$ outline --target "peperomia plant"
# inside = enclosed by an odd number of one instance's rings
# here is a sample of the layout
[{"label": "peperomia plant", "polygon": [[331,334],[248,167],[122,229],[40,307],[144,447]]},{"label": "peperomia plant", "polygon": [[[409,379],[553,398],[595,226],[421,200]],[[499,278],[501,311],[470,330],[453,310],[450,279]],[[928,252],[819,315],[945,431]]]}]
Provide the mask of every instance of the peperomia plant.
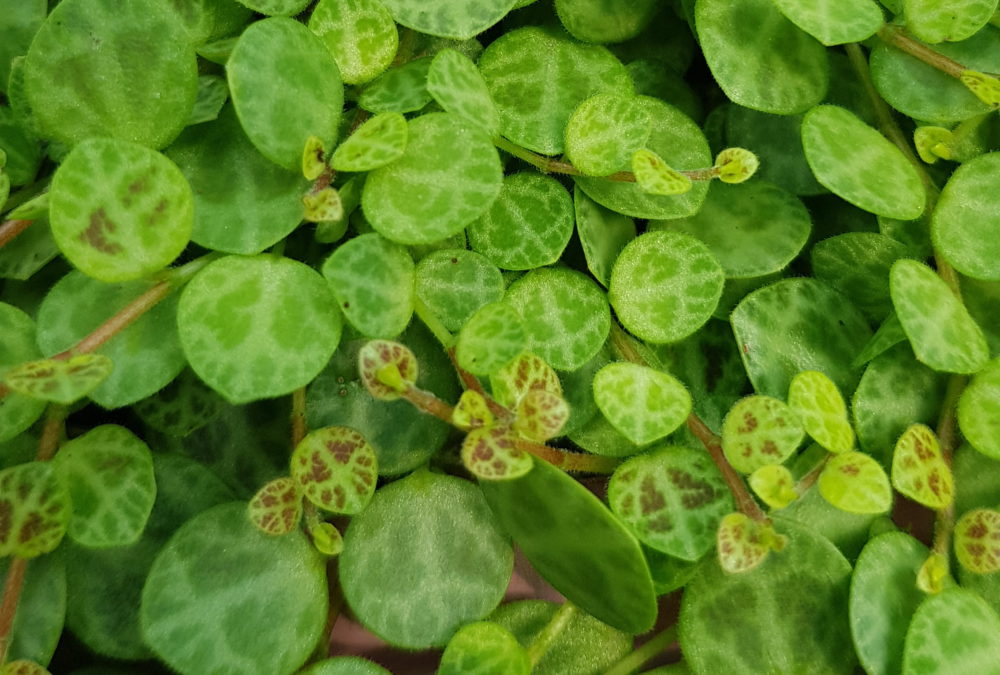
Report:
[{"label": "peperomia plant", "polygon": [[[997,0],[88,0],[0,0],[0,675],[145,673],[319,675],[437,672],[444,674],[749,673],[1000,673],[1000,17]],[[345,637],[360,623],[369,647]]]}]

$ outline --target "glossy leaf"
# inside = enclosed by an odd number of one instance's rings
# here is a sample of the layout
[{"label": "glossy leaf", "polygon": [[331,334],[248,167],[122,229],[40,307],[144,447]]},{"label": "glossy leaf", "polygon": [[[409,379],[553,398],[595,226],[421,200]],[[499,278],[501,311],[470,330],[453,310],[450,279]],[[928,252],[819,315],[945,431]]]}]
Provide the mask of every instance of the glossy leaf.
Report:
[{"label": "glossy leaf", "polygon": [[105,356],[97,354],[81,354],[65,360],[48,359],[28,362],[7,370],[3,378],[8,387],[13,391],[42,400],[68,405],[75,402],[89,393],[106,379],[113,369],[113,363]]},{"label": "glossy leaf", "polygon": [[1000,659],[1000,616],[983,600],[973,592],[960,588],[952,588],[926,598],[916,610],[906,637],[902,675],[928,675],[944,668],[954,672],[988,672]]},{"label": "glossy leaf", "polygon": [[839,509],[853,513],[883,513],[889,510],[892,504],[892,492],[888,478],[879,463],[864,453],[849,451],[832,457],[827,463],[819,477],[817,486],[823,498]]},{"label": "glossy leaf", "polygon": [[959,562],[965,569],[978,574],[988,574],[1000,571],[1000,511],[989,509],[975,509],[965,513],[955,525],[954,538],[954,547],[956,556]]},{"label": "glossy leaf", "polygon": [[827,46],[853,42],[860,42],[872,36],[881,26],[884,20],[882,10],[874,0],[776,0],[775,4],[789,20]]},{"label": "glossy leaf", "polygon": [[699,239],[706,245],[721,266],[727,278],[745,278],[761,276],[779,271],[787,266],[801,251],[809,237],[812,225],[808,211],[799,199],[778,187],[764,182],[755,181],[745,185],[733,186],[714,184],[710,187],[706,201],[698,213],[690,217],[653,222],[649,229],[677,231]]},{"label": "glossy leaf", "polygon": [[755,494],[763,500],[771,509],[778,510],[783,509],[796,500],[799,496],[796,490],[794,477],[790,470],[781,464],[769,464],[756,469],[749,477],[749,483]]},{"label": "glossy leaf", "polygon": [[270,535],[283,535],[294,531],[298,526],[302,516],[302,498],[297,489],[294,479],[284,476],[273,480],[265,484],[251,499],[248,505],[248,515],[251,521],[260,531]]},{"label": "glossy leaf", "polygon": [[848,419],[847,407],[841,394],[834,382],[820,371],[805,371],[796,375],[791,381],[788,396],[788,405],[807,433],[820,445],[831,452],[839,454],[850,451],[854,445],[855,435]]},{"label": "glossy leaf", "polygon": [[706,59],[713,75],[731,101],[764,112],[783,114],[801,113],[820,102],[826,93],[829,78],[826,50],[811,36],[794,25],[769,0],[755,0],[749,3],[732,4],[726,0],[702,0],[694,6],[697,32]]},{"label": "glossy leaf", "polygon": [[932,509],[941,509],[950,505],[954,498],[954,481],[950,466],[944,459],[938,439],[930,428],[922,424],[913,424],[900,437],[895,446],[892,465],[892,483],[896,490],[908,497]]},{"label": "glossy leaf", "polygon": [[441,50],[433,59],[427,77],[427,90],[441,106],[445,110],[458,116],[484,131],[492,137],[499,133],[499,114],[484,80],[472,60],[454,49],[447,48]]},{"label": "glossy leaf", "polygon": [[573,232],[574,217],[571,199],[565,188],[556,179],[534,172],[521,172],[506,176],[498,197],[481,217],[468,225],[467,231],[471,248],[484,256],[501,269],[514,270],[528,270],[554,263],[559,259]]},{"label": "glossy leaf", "polygon": [[596,203],[576,185],[573,194],[577,232],[591,274],[605,287],[609,285],[613,264],[626,244],[636,237],[636,229],[634,221],[628,217],[614,212]]},{"label": "glossy leaf", "polygon": [[1000,280],[1000,244],[992,235],[989,225],[1000,206],[1000,198],[991,188],[1000,177],[1000,153],[989,153],[971,160],[959,166],[949,179],[937,203],[931,222],[931,232],[936,250],[961,273],[975,278],[987,280]]},{"label": "glossy leaf", "polygon": [[108,137],[156,148],[165,147],[184,127],[196,98],[198,83],[196,58],[186,30],[171,6],[154,0],[142,0],[124,5],[113,0],[71,0],[55,8],[38,31],[24,62],[24,85],[28,104],[45,135],[69,146],[92,137]]},{"label": "glossy leaf", "polygon": [[389,67],[396,53],[398,44],[398,32],[391,15],[379,0],[321,0],[314,7],[307,26],[319,36],[333,55],[345,84],[360,84],[372,80]]},{"label": "glossy leaf", "polygon": [[408,140],[408,128],[406,120],[401,113],[387,112],[375,115],[360,126],[342,143],[338,146],[331,159],[331,166],[338,171],[358,172],[369,171],[394,162],[404,154]]},{"label": "glossy leaf", "polygon": [[431,253],[421,259],[415,269],[415,292],[417,297],[449,331],[459,331],[482,306],[501,300],[505,287],[501,271],[485,257],[476,252],[463,249],[442,249]]},{"label": "glossy leaf", "polygon": [[982,331],[950,289],[929,267],[917,261],[904,259],[896,262],[891,269],[890,290],[894,308],[918,360],[936,370],[957,373],[974,373],[984,366],[989,356],[989,350]]},{"label": "glossy leaf", "polygon": [[732,510],[732,497],[714,464],[704,453],[680,446],[668,446],[635,457],[622,464],[614,473],[608,486],[608,500],[612,510],[644,544],[675,557],[692,561],[697,560],[711,549],[716,540],[716,532],[723,517]]},{"label": "glossy leaf", "polygon": [[399,388],[416,381],[418,374],[418,363],[414,354],[405,346],[399,343],[385,340],[370,340],[358,351],[358,367],[363,384],[372,396],[382,401],[391,401],[400,397]]},{"label": "glossy leaf", "polygon": [[503,302],[518,310],[527,333],[527,349],[536,353],[555,369],[574,370],[581,367],[595,355],[604,343],[610,331],[610,311],[604,294],[596,283],[582,273],[566,268],[539,268],[529,272],[509,287]]},{"label": "glossy leaf", "polygon": [[472,429],[466,436],[462,444],[461,455],[463,463],[470,473],[482,480],[508,480],[520,477],[532,470],[534,463],[531,455],[516,447],[516,436],[510,428],[497,426]]},{"label": "glossy leaf", "polygon": [[485,30],[500,20],[515,5],[515,0],[451,0],[444,2],[437,1],[429,5],[423,0],[381,0],[397,22],[422,33],[442,37],[458,39],[468,39]]},{"label": "glossy leaf", "polygon": [[671,375],[648,367],[626,362],[616,362],[606,366],[596,373],[593,380],[594,399],[603,414],[614,426],[634,443],[644,445],[668,435],[682,425],[691,411],[691,397],[684,385]]},{"label": "glossy leaf", "polygon": [[79,544],[95,548],[121,546],[133,543],[141,536],[154,504],[156,493],[152,455],[146,443],[124,427],[109,424],[96,427],[86,433],[63,444],[54,461],[56,473],[68,488],[73,506],[73,513],[68,525],[68,535]]},{"label": "glossy leaf", "polygon": [[570,162],[587,176],[604,176],[613,173],[632,160],[633,154],[643,148],[649,136],[651,127],[647,111],[634,96],[609,93],[592,96],[581,103],[568,119],[565,131],[565,152]]},{"label": "glossy leaf", "polygon": [[340,315],[326,281],[316,272],[298,261],[266,255],[247,257],[229,256],[212,262],[198,273],[183,290],[178,307],[178,326],[184,352],[195,372],[215,390],[232,402],[243,402],[286,394],[310,382],[325,365],[339,342],[341,331]]},{"label": "glossy leaf", "polygon": [[439,675],[491,675],[497,673],[506,673],[510,675],[529,675],[532,669],[528,652],[507,629],[495,623],[484,621],[464,625],[450,640],[442,656],[438,671]]},{"label": "glossy leaf", "polygon": [[[34,321],[23,311],[12,305],[0,301],[0,333],[5,337],[0,343],[0,377],[4,376],[9,369],[26,361],[35,360],[42,356],[36,345],[36,331]],[[0,399],[0,443],[13,438],[32,425],[42,414],[45,408],[43,401],[12,392]]]},{"label": "glossy leaf", "polygon": [[783,463],[801,444],[805,434],[802,424],[793,410],[781,400],[763,395],[752,395],[738,401],[727,414],[722,426],[722,447],[728,461],[736,470],[747,474],[752,473],[765,466]]},{"label": "glossy leaf", "polygon": [[296,446],[291,459],[291,474],[303,496],[317,506],[329,512],[352,515],[361,512],[374,494],[378,471],[377,459],[374,450],[360,433],[347,427],[338,426],[319,429],[311,432]]},{"label": "glossy leaf", "polygon": [[972,446],[982,454],[994,459],[1000,459],[1000,360],[993,360],[986,365],[971,381],[961,396],[958,407],[958,421],[963,434]]},{"label": "glossy leaf", "polygon": [[[648,568],[637,541],[618,519],[586,488],[568,475],[544,461],[536,459],[534,469],[517,480],[481,483],[480,487],[502,526],[512,537],[538,572],[558,591],[584,611],[620,630],[634,634],[646,631],[652,627],[656,614],[655,598]],[[581,531],[589,533],[587,538],[578,536]]]},{"label": "glossy leaf", "polygon": [[864,210],[880,215],[903,220],[915,219],[921,215],[925,206],[926,195],[920,176],[898,148],[851,112],[838,106],[824,105],[813,109],[804,117],[802,129],[804,151],[810,167],[820,183],[842,198]]},{"label": "glossy leaf", "polygon": [[459,232],[470,222],[483,214],[501,191],[502,173],[497,151],[483,132],[468,126],[459,118],[447,113],[431,113],[417,118],[409,123],[409,142],[403,156],[393,163],[372,171],[365,182],[362,203],[365,214],[375,229],[389,239],[405,244],[425,244],[439,241]]},{"label": "glossy leaf", "polygon": [[[623,65],[606,48],[576,42],[554,30],[530,26],[508,32],[491,43],[484,52],[479,62],[480,69],[499,112],[501,133],[514,142],[533,151],[553,155],[563,151],[566,125],[577,106],[593,95],[601,93],[632,94],[631,81]],[[535,101],[535,105],[525,106],[524,101]]]},{"label": "glossy leaf", "polygon": [[248,674],[290,675],[304,663],[319,640],[326,617],[327,585],[323,560],[300,532],[275,539],[259,531],[245,515],[246,503],[240,502],[215,506],[190,519],[176,531],[154,561],[142,594],[141,618],[144,638],[163,661],[179,672],[199,672],[237,667]]},{"label": "glossy leaf", "polygon": [[615,263],[610,280],[609,299],[624,327],[641,339],[656,343],[676,342],[695,332],[712,316],[722,292],[724,279],[723,270],[710,251],[703,243],[687,235],[673,232],[652,232],[640,236],[625,247]]},{"label": "glossy leaf", "polygon": [[414,649],[444,645],[462,625],[483,618],[499,604],[509,581],[514,560],[511,547],[476,487],[465,480],[423,470],[380,488],[367,508],[352,520],[345,536],[345,545],[339,564],[340,581],[349,607],[367,628],[393,644]]},{"label": "glossy leaf", "polygon": [[130,142],[108,139],[89,139],[76,146],[59,167],[52,182],[50,216],[53,235],[63,254],[79,269],[93,278],[110,282],[124,281],[146,276],[167,266],[187,245],[193,226],[193,198],[191,189],[180,170],[161,154]]},{"label": "glossy leaf", "polygon": [[322,272],[330,284],[330,288],[346,318],[361,334],[370,337],[392,338],[400,334],[410,321],[414,305],[414,263],[405,248],[388,240],[376,233],[369,233],[354,238],[339,246],[323,264]]},{"label": "glossy leaf", "polygon": [[53,550],[58,546],[66,532],[72,511],[69,492],[50,463],[33,461],[0,470],[0,513],[5,514],[0,524],[0,556],[14,555],[23,558],[33,558]]},{"label": "glossy leaf", "polygon": [[[293,172],[299,169],[302,150],[311,135],[320,138],[327,147],[332,147],[337,137],[343,98],[343,87],[336,62],[324,43],[304,25],[290,18],[274,17],[252,23],[240,36],[226,64],[226,68],[232,99],[241,123],[249,139],[265,157]],[[283,92],[281,96],[273,95],[277,87]],[[295,105],[287,105],[287,100],[295,100]]]},{"label": "glossy leaf", "polygon": [[932,0],[903,0],[903,11],[905,12],[907,29],[920,39],[930,43],[946,41],[957,42],[970,37],[983,27],[993,16],[997,9],[997,0],[961,0],[950,2],[946,7]]}]

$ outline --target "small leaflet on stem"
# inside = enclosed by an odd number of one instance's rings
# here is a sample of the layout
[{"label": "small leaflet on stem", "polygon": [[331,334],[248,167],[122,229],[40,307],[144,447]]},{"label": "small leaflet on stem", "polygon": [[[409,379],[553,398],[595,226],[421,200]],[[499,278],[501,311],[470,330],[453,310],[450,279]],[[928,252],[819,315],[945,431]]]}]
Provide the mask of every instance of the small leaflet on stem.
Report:
[{"label": "small leaflet on stem", "polygon": [[743,148],[734,147],[725,149],[718,154],[715,160],[715,167],[718,171],[719,181],[732,184],[742,183],[754,175],[759,166],[759,159],[752,151]]},{"label": "small leaflet on stem", "polygon": [[327,169],[327,165],[325,161],[326,151],[323,141],[319,138],[315,136],[309,136],[304,147],[302,159],[302,171],[303,175],[306,179],[311,181],[316,180]]},{"label": "small leaflet on stem", "polygon": [[934,126],[918,126],[914,132],[914,144],[918,154],[923,161],[928,164],[934,164],[940,159],[951,160],[953,155],[951,147],[954,140],[952,132],[946,128]]},{"label": "small leaflet on stem", "polygon": [[639,149],[632,156],[631,165],[637,183],[642,190],[649,194],[669,196],[682,194],[688,192],[692,187],[692,181],[686,176],[669,167],[659,155],[649,149]]},{"label": "small leaflet on stem", "polygon": [[305,208],[304,219],[310,222],[334,222],[341,221],[344,216],[344,208],[338,191],[332,187],[326,187],[314,193],[310,192],[301,197]]},{"label": "small leaflet on stem", "polygon": [[81,354],[65,360],[50,359],[28,362],[12,368],[5,374],[4,381],[11,390],[35,398],[65,405],[71,404],[87,395],[103,382],[113,370],[113,363],[108,357],[98,354]]},{"label": "small leaflet on stem", "polygon": [[980,508],[972,510],[964,514],[955,526],[954,533],[954,548],[957,559],[964,568],[976,574],[989,574],[1000,570],[1000,511]]}]

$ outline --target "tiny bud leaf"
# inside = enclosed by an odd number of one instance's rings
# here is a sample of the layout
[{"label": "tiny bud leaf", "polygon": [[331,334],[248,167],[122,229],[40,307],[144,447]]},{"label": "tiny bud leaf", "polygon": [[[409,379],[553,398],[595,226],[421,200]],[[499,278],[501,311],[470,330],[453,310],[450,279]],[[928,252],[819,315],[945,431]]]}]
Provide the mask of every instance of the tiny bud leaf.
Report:
[{"label": "tiny bud leaf", "polygon": [[639,149],[632,155],[631,166],[636,178],[636,182],[643,191],[649,194],[660,195],[678,195],[688,192],[692,187],[692,183],[689,178],[669,167],[659,155],[649,149]]},{"label": "tiny bud leaf", "polygon": [[939,553],[931,553],[918,570],[916,585],[923,592],[929,594],[936,594],[943,590],[947,582],[948,576],[948,566],[947,559]]},{"label": "tiny bud leaf", "polygon": [[780,464],[772,464],[760,467],[752,473],[749,479],[750,486],[759,497],[771,508],[776,510],[784,508],[797,499],[798,495],[795,489],[795,481],[790,471],[784,466]]},{"label": "tiny bud leaf", "polygon": [[491,426],[494,419],[483,396],[474,390],[466,390],[462,394],[452,414],[452,424],[464,430],[470,430],[475,428]]},{"label": "tiny bud leaf", "polygon": [[715,167],[719,172],[718,176],[722,182],[732,184],[741,183],[752,177],[759,167],[759,159],[752,151],[743,148],[734,147],[725,149],[718,154],[715,161]]},{"label": "tiny bud leaf", "polygon": [[914,132],[914,144],[921,159],[928,164],[933,164],[940,159],[952,160],[951,144],[955,141],[952,132],[946,128],[934,126],[918,126]]},{"label": "tiny bud leaf", "polygon": [[27,660],[19,659],[5,664],[0,670],[0,675],[51,675],[50,671],[35,662]]},{"label": "tiny bud leaf", "polygon": [[416,357],[409,349],[400,343],[384,340],[371,340],[359,350],[358,359],[360,377],[367,390],[376,399],[388,401],[397,399],[400,395],[398,388],[388,386],[380,378],[387,366],[394,366],[402,381],[411,384],[417,379],[418,369]]},{"label": "tiny bud leaf", "polygon": [[337,556],[342,552],[344,545],[342,536],[335,526],[327,522],[319,522],[309,530],[310,535],[314,546],[321,554],[331,557]]},{"label": "tiny bud leaf", "polygon": [[336,189],[332,187],[326,187],[314,193],[310,192],[301,197],[305,208],[304,219],[310,222],[320,222],[341,221],[344,216],[344,211],[340,196]]},{"label": "tiny bud leaf", "polygon": [[326,152],[322,139],[315,136],[309,136],[304,147],[302,159],[302,172],[304,177],[310,181],[315,180],[323,173],[326,168],[325,156]]}]

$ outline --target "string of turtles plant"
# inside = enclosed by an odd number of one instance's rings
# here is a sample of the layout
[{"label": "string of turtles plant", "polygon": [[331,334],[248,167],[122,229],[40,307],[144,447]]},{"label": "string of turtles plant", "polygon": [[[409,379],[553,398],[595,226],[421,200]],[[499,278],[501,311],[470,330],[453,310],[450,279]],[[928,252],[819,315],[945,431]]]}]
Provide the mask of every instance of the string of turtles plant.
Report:
[{"label": "string of turtles plant", "polygon": [[[1000,151],[1000,20],[996,0],[852,0],[826,4],[799,0],[129,0],[0,1],[0,674],[151,672],[333,675],[388,672],[372,660],[340,655],[337,628],[351,618],[394,647],[402,670],[413,650],[438,650],[438,673],[855,673],[991,673],[1000,661]],[[565,601],[507,600],[515,548]]]}]

